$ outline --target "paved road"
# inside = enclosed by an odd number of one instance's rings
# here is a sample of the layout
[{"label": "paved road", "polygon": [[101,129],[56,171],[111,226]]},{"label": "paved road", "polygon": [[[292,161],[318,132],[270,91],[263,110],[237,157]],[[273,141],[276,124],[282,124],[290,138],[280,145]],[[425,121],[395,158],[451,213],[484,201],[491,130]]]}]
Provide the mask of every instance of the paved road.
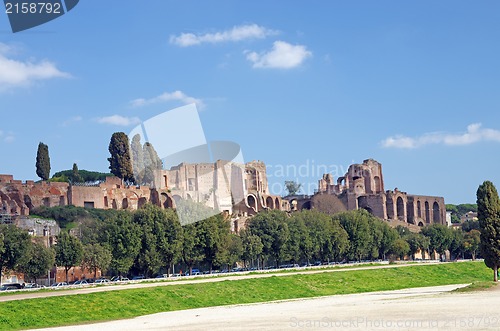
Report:
[{"label": "paved road", "polygon": [[110,331],[145,330],[226,330],[500,330],[500,287],[490,291],[459,293],[448,293],[453,289],[464,285],[443,286],[347,295],[339,295],[319,298],[282,301],[261,304],[239,305],[196,309],[155,314],[131,319],[88,325],[57,328],[42,330],[61,331],[100,330]]},{"label": "paved road", "polygon": [[[175,285],[199,283],[218,282],[229,280],[238,280],[252,278],[263,278],[275,276],[285,276],[303,274],[309,274],[329,272],[344,272],[356,270],[361,270],[402,267],[414,266],[420,264],[399,264],[393,265],[370,266],[353,268],[339,268],[333,269],[317,268],[310,270],[283,273],[269,272],[257,273],[249,274],[239,273],[232,276],[225,276],[209,275],[188,279],[182,278],[182,280],[175,278],[163,281],[145,282],[138,282],[120,285],[96,286],[75,289],[44,291],[30,291],[26,293],[12,295],[0,296],[0,302],[18,300],[47,297],[84,294],[127,289],[140,288]],[[421,263],[424,265],[435,264],[440,262]]]}]

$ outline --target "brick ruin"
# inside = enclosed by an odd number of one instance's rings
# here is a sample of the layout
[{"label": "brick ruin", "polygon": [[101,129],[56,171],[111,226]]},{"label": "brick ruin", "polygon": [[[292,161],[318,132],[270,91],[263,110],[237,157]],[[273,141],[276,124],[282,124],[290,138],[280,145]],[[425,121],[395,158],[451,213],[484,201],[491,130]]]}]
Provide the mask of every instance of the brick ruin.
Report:
[{"label": "brick ruin", "polygon": [[443,197],[414,195],[396,189],[392,190],[385,190],[381,164],[373,159],[367,159],[361,164],[354,164],[350,166],[346,174],[335,181],[331,174],[326,174],[319,180],[318,189],[314,196],[287,197],[293,209],[309,209],[314,208],[314,197],[323,194],[335,195],[343,203],[347,210],[365,209],[378,218],[409,226],[423,226],[433,223],[446,224],[446,209]]},{"label": "brick ruin", "polygon": [[444,198],[431,196],[412,195],[397,189],[385,191],[381,163],[369,158],[361,164],[354,164],[350,166],[347,173],[335,181],[331,174],[326,174],[319,180],[318,189],[314,195],[293,196],[283,197],[269,193],[265,163],[261,161],[254,161],[244,164],[222,161],[194,164],[182,163],[170,169],[157,172],[153,186],[126,186],[117,177],[109,177],[102,183],[72,185],[68,183],[25,181],[14,180],[12,175],[0,175],[0,212],[2,218],[27,216],[33,208],[41,206],[60,206],[71,205],[89,208],[136,210],[148,202],[164,208],[174,208],[180,199],[191,199],[232,216],[232,229],[237,232],[244,224],[247,218],[263,210],[274,209],[289,211],[315,208],[315,197],[325,194],[337,197],[348,210],[364,209],[382,219],[396,222],[409,226],[422,226],[433,223],[445,224],[446,214]]}]

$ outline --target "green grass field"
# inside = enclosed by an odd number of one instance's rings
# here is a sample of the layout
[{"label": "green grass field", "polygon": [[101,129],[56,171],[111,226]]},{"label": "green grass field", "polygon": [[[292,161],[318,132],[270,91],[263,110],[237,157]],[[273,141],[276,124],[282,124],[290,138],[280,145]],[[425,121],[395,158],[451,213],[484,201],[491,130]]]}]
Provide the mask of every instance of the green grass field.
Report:
[{"label": "green grass field", "polygon": [[0,304],[0,330],[15,330],[86,323],[127,318],[161,312],[204,307],[310,297],[399,289],[406,288],[489,281],[493,273],[481,262],[465,262],[434,265],[418,265],[400,268],[365,270],[350,269],[343,272],[327,272],[316,274],[278,276],[256,279],[226,280],[222,282],[164,286],[159,287],[106,292],[4,302]]}]

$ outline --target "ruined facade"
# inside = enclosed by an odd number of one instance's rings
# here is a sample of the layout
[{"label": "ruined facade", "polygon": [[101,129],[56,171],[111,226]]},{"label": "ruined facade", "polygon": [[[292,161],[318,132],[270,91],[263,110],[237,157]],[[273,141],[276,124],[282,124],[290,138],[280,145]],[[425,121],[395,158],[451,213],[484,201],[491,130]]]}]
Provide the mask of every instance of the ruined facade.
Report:
[{"label": "ruined facade", "polygon": [[[446,209],[443,197],[412,195],[397,189],[391,190],[385,190],[381,164],[373,159],[369,159],[360,164],[354,164],[350,166],[346,174],[335,181],[331,174],[326,174],[319,180],[318,190],[314,195],[329,194],[337,196],[343,203],[348,210],[364,209],[375,216],[385,220],[396,221],[405,224],[421,226],[433,223],[446,224]],[[301,196],[289,202],[298,209],[309,209],[314,208],[314,197]]]},{"label": "ruined facade", "polygon": [[22,181],[15,180],[9,175],[0,175],[0,215],[2,219],[26,215],[35,207],[71,205],[90,208],[135,210],[148,202],[165,208],[176,208],[176,204],[181,200],[191,200],[232,216],[232,229],[236,232],[243,226],[248,217],[267,209],[277,209],[287,211],[315,208],[323,194],[334,196],[341,201],[346,210],[364,209],[382,219],[410,226],[422,226],[433,223],[446,224],[446,211],[443,197],[412,195],[397,189],[385,190],[381,163],[369,158],[361,164],[352,164],[345,175],[335,180],[330,174],[326,174],[319,180],[317,192],[312,196],[305,195],[283,197],[269,193],[265,164],[261,161],[254,161],[244,164],[239,164],[227,161],[194,164],[182,163],[168,170],[157,171],[153,186],[125,186],[117,177],[108,177],[105,182],[92,185],[71,185],[67,183]]}]

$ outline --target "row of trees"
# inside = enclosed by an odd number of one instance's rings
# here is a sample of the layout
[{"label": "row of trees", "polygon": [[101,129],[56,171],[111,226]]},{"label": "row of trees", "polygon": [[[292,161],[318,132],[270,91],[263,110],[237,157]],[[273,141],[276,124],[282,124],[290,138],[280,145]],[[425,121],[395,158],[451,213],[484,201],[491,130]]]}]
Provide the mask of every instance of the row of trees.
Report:
[{"label": "row of trees", "polygon": [[73,231],[75,236],[62,231],[54,248],[55,263],[66,268],[66,273],[74,266],[81,265],[95,274],[98,270],[105,270],[114,275],[133,275],[142,274],[150,276],[160,273],[169,273],[172,265],[177,264],[181,268],[191,269],[196,266],[210,270],[216,268],[229,269],[240,261],[246,266],[260,266],[321,261],[365,260],[412,257],[419,251],[443,253],[448,249],[456,256],[468,254],[475,258],[479,245],[479,231],[475,230],[465,233],[436,224],[423,228],[421,233],[413,233],[404,227],[391,228],[387,223],[362,210],[339,213],[332,216],[313,210],[306,210],[290,214],[276,210],[261,212],[249,220],[246,228],[237,235],[230,233],[230,223],[220,215],[216,215],[199,222],[181,226],[176,213],[169,209],[165,210],[149,204],[134,212],[110,210],[90,210],[74,207],[56,207],[39,210],[39,214],[53,217],[59,220],[67,218],[80,224]]}]

